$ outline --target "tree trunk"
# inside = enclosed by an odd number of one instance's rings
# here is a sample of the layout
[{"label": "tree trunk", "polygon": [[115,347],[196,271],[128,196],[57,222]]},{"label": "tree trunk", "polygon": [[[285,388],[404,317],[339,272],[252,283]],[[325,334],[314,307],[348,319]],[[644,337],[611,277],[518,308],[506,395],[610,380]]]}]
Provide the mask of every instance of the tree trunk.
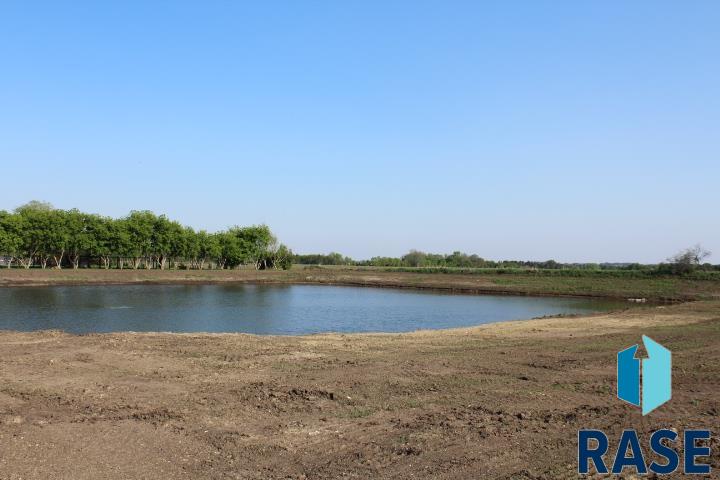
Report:
[{"label": "tree trunk", "polygon": [[62,260],[65,253],[63,249],[60,253],[59,257],[55,255],[53,255],[53,259],[55,263],[55,268],[58,269],[62,269]]},{"label": "tree trunk", "polygon": [[21,265],[22,266],[26,269],[30,269],[33,263],[33,260],[35,256],[35,252],[32,252],[31,254],[26,257],[19,257],[18,259]]}]

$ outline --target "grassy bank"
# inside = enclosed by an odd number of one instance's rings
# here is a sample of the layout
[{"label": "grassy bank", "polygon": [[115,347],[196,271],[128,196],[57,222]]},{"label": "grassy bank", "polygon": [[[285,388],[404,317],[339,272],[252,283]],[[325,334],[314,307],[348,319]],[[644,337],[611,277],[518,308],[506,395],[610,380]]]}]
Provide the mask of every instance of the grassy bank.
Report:
[{"label": "grassy bank", "polygon": [[273,283],[296,284],[328,284],[404,288],[430,289],[473,294],[562,295],[625,298],[646,298],[652,301],[677,301],[720,298],[720,280],[675,276],[634,277],[630,276],[619,277],[602,275],[588,276],[569,276],[534,274],[477,272],[473,274],[461,273],[433,273],[372,269],[313,267],[302,267],[284,271],[230,270],[215,271],[179,270],[102,270],[96,269],[74,270],[0,269],[0,286],[81,285],[85,284],[182,283]]},{"label": "grassy bank", "polygon": [[[541,277],[599,278],[676,278],[677,276],[658,269],[592,269],[570,268],[512,268],[508,267],[486,268],[456,267],[385,267],[363,266],[323,266],[318,268],[338,269],[362,271],[375,271],[442,274],[487,275],[515,275]],[[681,275],[681,278],[691,280],[713,280],[720,281],[720,271],[712,270],[698,270]],[[313,266],[305,266],[305,268],[313,268]]]}]

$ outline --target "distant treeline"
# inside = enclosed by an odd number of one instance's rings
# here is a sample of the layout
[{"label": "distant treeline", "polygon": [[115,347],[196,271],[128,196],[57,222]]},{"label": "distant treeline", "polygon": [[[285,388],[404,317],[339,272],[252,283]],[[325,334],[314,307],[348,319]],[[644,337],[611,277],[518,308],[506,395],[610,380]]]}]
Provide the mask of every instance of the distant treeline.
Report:
[{"label": "distant treeline", "polygon": [[294,255],[291,250],[279,242],[266,225],[235,227],[213,233],[198,231],[150,211],[133,211],[125,217],[117,219],[71,210],[54,209],[50,204],[34,201],[9,212],[0,210],[0,267],[72,267],[133,268],[227,269],[246,265],[259,269],[287,269],[293,264],[368,267],[435,273],[514,273],[571,276],[597,275],[614,276],[692,275],[696,278],[720,278],[720,266],[702,262],[711,254],[698,245],[680,252],[663,263],[651,265],[635,263],[560,263],[554,260],[541,261],[487,260],[477,255],[457,251],[450,254],[435,254],[412,250],[401,257],[374,257],[369,260],[356,260],[338,253],[303,255]]},{"label": "distant treeline", "polygon": [[[697,246],[679,253],[664,263],[650,265],[637,263],[561,263],[554,260],[538,261],[529,261],[509,260],[499,261],[487,260],[475,254],[468,254],[457,251],[450,254],[434,254],[413,250],[401,257],[374,257],[369,260],[356,260],[338,253],[302,255],[295,255],[292,261],[297,264],[316,265],[338,265],[362,267],[383,267],[400,271],[409,271],[433,273],[483,273],[540,273],[557,276],[565,276],[602,275],[605,271],[607,276],[639,276],[693,274],[699,277],[709,277],[716,278],[720,273],[720,266],[702,262],[710,253]],[[710,275],[702,275],[706,271]]]},{"label": "distant treeline", "polygon": [[0,264],[6,266],[72,268],[100,266],[104,268],[147,268],[222,269],[250,265],[257,269],[278,268],[286,269],[291,266],[292,253],[285,245],[280,244],[267,226],[232,227],[227,230],[214,233],[198,231],[150,211],[132,211],[128,216],[117,219],[82,212],[78,210],[59,210],[46,203],[33,201],[11,212],[0,211]]}]

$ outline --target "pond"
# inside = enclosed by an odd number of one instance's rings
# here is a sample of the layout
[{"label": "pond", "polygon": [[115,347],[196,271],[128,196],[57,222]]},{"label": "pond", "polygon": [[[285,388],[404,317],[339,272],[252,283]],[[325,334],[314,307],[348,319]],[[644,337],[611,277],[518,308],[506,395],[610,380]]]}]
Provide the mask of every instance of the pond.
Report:
[{"label": "pond", "polygon": [[551,297],[535,297],[443,294],[437,292],[360,287],[290,285],[244,285],[173,285],[71,286],[8,288],[0,288],[0,329],[27,331],[47,329],[59,329],[74,333],[133,331],[192,332],[238,332],[258,334],[306,334],[324,332],[403,332],[424,329],[437,329],[478,325],[487,323],[562,314],[583,314],[627,307],[626,303],[616,300]]},{"label": "pond", "polygon": [[473,326],[485,323],[527,319],[548,315],[592,313],[627,307],[627,303],[616,300],[551,297],[527,297],[496,295],[454,295],[428,291],[357,287],[301,285],[245,285],[122,285],[7,288],[0,289],[0,329],[24,331],[54,329],[75,333],[134,331],[141,332],[232,332],[293,335],[326,332],[406,332],[416,330]]}]

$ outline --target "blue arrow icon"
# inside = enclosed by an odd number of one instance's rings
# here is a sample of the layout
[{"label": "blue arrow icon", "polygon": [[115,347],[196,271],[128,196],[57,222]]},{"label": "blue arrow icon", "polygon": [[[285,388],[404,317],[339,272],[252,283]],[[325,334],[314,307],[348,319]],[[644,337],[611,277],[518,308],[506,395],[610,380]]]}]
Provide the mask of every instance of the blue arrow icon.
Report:
[{"label": "blue arrow icon", "polygon": [[617,375],[618,398],[635,406],[641,406],[644,416],[671,399],[671,351],[643,334],[642,340],[648,354],[648,358],[639,359],[635,357],[638,348],[637,344],[617,353]]}]

